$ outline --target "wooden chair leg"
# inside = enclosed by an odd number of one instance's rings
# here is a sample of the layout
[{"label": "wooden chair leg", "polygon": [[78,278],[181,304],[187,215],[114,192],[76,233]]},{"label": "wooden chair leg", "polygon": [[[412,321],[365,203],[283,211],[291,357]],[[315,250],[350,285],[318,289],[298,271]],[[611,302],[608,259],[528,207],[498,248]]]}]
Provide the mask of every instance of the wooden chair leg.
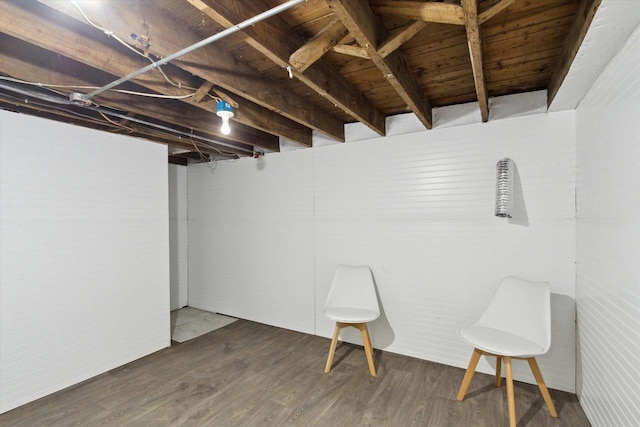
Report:
[{"label": "wooden chair leg", "polygon": [[515,404],[513,383],[512,366],[511,362],[511,357],[505,356],[504,359],[506,371],[507,385],[508,411],[509,409],[509,423],[510,427],[516,427],[516,421]]},{"label": "wooden chair leg", "polygon": [[542,376],[540,369],[535,358],[528,358],[527,360],[529,364],[535,378],[544,400],[552,417],[557,418],[558,416],[554,405]]},{"label": "wooden chair leg", "polygon": [[495,385],[497,388],[501,387],[501,373],[502,357],[500,356],[496,356],[496,368],[495,381]]},{"label": "wooden chair leg", "polygon": [[366,355],[368,363],[370,373],[373,377],[377,376],[374,364],[372,344],[368,332],[367,323],[361,323],[356,326],[360,329],[362,337],[364,348]]},{"label": "wooden chair leg", "polygon": [[333,336],[327,361],[324,372],[326,373],[330,372],[332,365],[335,351],[340,331],[342,328],[341,323],[337,322],[335,327]]},{"label": "wooden chair leg", "polygon": [[470,359],[468,367],[466,371],[458,393],[457,398],[458,401],[462,401],[470,384],[481,355],[481,353],[478,349],[474,349]]}]

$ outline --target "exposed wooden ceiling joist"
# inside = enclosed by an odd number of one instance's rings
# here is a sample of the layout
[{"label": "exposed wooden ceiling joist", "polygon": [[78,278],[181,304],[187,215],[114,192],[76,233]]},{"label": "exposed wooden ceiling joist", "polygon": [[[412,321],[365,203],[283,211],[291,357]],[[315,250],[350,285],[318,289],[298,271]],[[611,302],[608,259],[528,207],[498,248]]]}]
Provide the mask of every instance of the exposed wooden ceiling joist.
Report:
[{"label": "exposed wooden ceiling joist", "polygon": [[330,24],[292,54],[289,59],[289,63],[299,72],[303,72],[310,66],[319,59],[349,33],[339,19],[334,19]]},{"label": "exposed wooden ceiling joist", "polygon": [[351,45],[340,44],[333,47],[332,51],[343,54],[347,55],[361,58],[366,59],[370,59],[369,55],[365,49],[359,46]]},{"label": "exposed wooden ceiling joist", "polygon": [[464,13],[465,25],[467,36],[476,92],[481,114],[481,118],[483,122],[487,122],[489,114],[488,101],[488,95],[485,77],[483,60],[482,41],[478,17],[477,0],[463,0],[462,4]]},{"label": "exposed wooden ceiling joist", "polygon": [[[125,75],[148,64],[148,60],[141,58],[135,58],[122,51],[114,40],[96,31],[103,38],[99,42],[88,36],[78,38],[78,33],[72,30],[62,15],[57,19],[45,19],[42,13],[44,6],[27,2],[3,4],[4,13],[0,17],[2,32],[46,49],[56,51],[61,55],[117,76]],[[254,135],[251,139],[242,140],[245,144],[254,141],[256,145],[273,151],[278,149],[277,141],[265,135],[264,131],[283,136],[306,145],[311,144],[311,133],[309,129],[247,100],[238,110],[234,119],[238,122],[264,132],[243,131],[243,135],[234,131],[237,138]],[[164,73],[176,86],[169,84],[161,74],[156,71],[142,75],[135,81],[140,85],[160,94],[171,96],[182,96],[191,92],[185,88],[201,86],[201,80],[188,73],[182,72],[174,67],[168,66],[163,68]],[[212,122],[220,120],[215,116],[216,108],[215,103],[209,98],[209,102],[201,102],[196,105],[200,108],[214,114],[211,118]],[[101,55],[87,55],[87,52],[101,52]],[[182,102],[191,103],[191,98],[184,98]],[[259,145],[262,141],[269,141],[267,146]],[[37,32],[33,31],[33,27],[38,28]],[[220,137],[227,138],[220,133]]]},{"label": "exposed wooden ceiling joist", "polygon": [[196,104],[200,103],[207,95],[214,85],[213,83],[206,81],[197,89],[192,98],[192,103]]},{"label": "exposed wooden ceiling joist", "polygon": [[[86,86],[92,82],[79,78],[73,78],[64,73],[56,70],[64,70],[70,67],[78,69],[78,65],[70,64],[69,60],[48,53],[37,47],[28,45],[24,42],[10,41],[6,35],[0,35],[0,41],[5,47],[0,53],[0,73],[15,76],[21,76],[35,82],[47,81],[49,85],[66,86]],[[115,92],[105,92],[95,99],[99,105],[107,105],[130,113],[126,114],[131,117],[135,114],[145,117],[161,118],[163,124],[184,127],[183,116],[189,115],[191,128],[210,139],[216,139],[229,145],[237,144],[234,140],[217,137],[218,126],[211,122],[209,115],[205,111],[174,100],[154,100],[134,98]],[[121,123],[122,128],[137,127],[133,122]],[[232,149],[223,145],[218,145],[217,150],[232,151]],[[251,145],[237,145],[246,150],[251,150]],[[34,61],[28,61],[23,58],[24,54]],[[42,67],[38,62],[47,64],[47,68]],[[270,141],[267,145],[273,146],[274,141]],[[58,92],[63,90],[57,87]],[[189,148],[195,149],[193,145]],[[233,153],[238,154],[238,150]]]},{"label": "exposed wooden ceiling joist", "polygon": [[[283,93],[277,83],[269,80],[252,68],[237,62],[225,51],[214,45],[207,45],[176,60],[172,64],[201,78],[224,88],[229,91],[308,127],[317,130],[340,140],[344,140],[344,127],[341,121],[307,100],[290,92]],[[142,34],[149,40],[149,52],[159,57],[168,56],[200,41],[197,36],[184,27],[178,25],[154,6],[154,2],[127,1],[126,5],[116,2],[109,3],[109,8],[95,8],[83,11],[95,23],[111,31],[124,40],[131,40],[131,33]],[[70,3],[53,0],[38,0],[42,3],[84,23],[86,21]]]},{"label": "exposed wooden ceiling joist", "polygon": [[515,0],[502,0],[488,9],[483,12],[479,14],[478,21],[480,25],[484,23],[514,3]]},{"label": "exposed wooden ceiling joist", "polygon": [[[357,120],[363,123],[381,135],[385,135],[385,118],[381,111],[372,104],[363,94],[358,91],[330,64],[321,58],[302,73],[292,67],[292,74],[300,81]],[[289,59],[292,54],[307,42],[281,19],[278,15],[269,20],[261,22],[242,31],[248,36],[247,43],[260,52],[276,64],[282,67],[290,67]],[[269,8],[262,0],[187,0],[195,7],[217,23],[228,28]]]},{"label": "exposed wooden ceiling joist", "polygon": [[356,2],[348,0],[327,0],[328,4],[356,40],[360,46],[366,50],[369,56],[401,98],[405,101],[408,107],[418,118],[426,128],[430,129],[432,125],[431,105],[411,73],[402,55],[397,50],[384,57],[377,50],[380,43],[388,38],[387,33],[369,6],[363,2]]},{"label": "exposed wooden ceiling joist", "polygon": [[439,23],[461,25],[465,25],[464,14],[460,5],[450,3],[427,1],[429,2],[417,1],[374,0],[370,0],[371,8],[377,13],[396,16],[409,19],[435,23]]},{"label": "exposed wooden ceiling joist", "polygon": [[423,21],[415,21],[405,26],[397,29],[393,32],[390,32],[386,40],[382,41],[377,49],[380,56],[384,58],[399,48],[403,44],[409,40],[424,28],[427,24]]},{"label": "exposed wooden ceiling joist", "polygon": [[[48,105],[21,107],[19,111],[119,133],[127,133],[180,147],[180,156],[203,159],[192,144],[184,144],[184,137],[198,136],[202,142],[242,145],[239,155],[252,155],[254,145],[273,152],[279,148],[278,136],[310,147],[314,130],[344,141],[344,124],[357,120],[383,136],[386,116],[413,111],[427,123],[429,105],[441,106],[478,101],[483,121],[489,119],[488,97],[548,89],[550,103],[564,78],[601,0],[474,0],[351,0],[308,0],[262,22],[137,77],[121,87],[151,95],[185,99],[158,99],[110,92],[94,96],[96,102],[115,108],[111,123],[89,106],[87,117],[81,117],[79,105],[70,105],[63,93],[87,94],[92,88],[64,88],[61,95],[30,86],[26,96],[59,96],[65,108]],[[83,83],[94,88],[120,79],[161,58],[179,51],[288,0],[132,0],[123,2],[77,2],[89,18],[83,17],[70,0],[0,0],[0,32],[4,41],[0,46],[0,72],[25,81]],[[231,136],[222,138],[215,100],[223,99],[235,107]],[[0,107],[16,104],[20,87],[4,82]],[[338,4],[337,15],[328,3]],[[88,19],[105,29],[91,27]],[[118,36],[128,49],[115,41]]]},{"label": "exposed wooden ceiling joist", "polygon": [[547,94],[547,105],[550,106],[565,78],[575,58],[589,27],[602,0],[582,0],[577,13],[577,16],[563,45],[563,50],[561,54],[560,60],[552,75],[548,85]]}]

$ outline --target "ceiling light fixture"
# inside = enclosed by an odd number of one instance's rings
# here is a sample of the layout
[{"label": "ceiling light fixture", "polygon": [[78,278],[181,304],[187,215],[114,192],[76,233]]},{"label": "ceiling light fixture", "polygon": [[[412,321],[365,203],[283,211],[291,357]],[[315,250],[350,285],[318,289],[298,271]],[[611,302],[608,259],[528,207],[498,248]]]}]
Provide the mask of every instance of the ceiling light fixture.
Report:
[{"label": "ceiling light fixture", "polygon": [[222,118],[222,125],[220,129],[221,133],[225,135],[229,135],[231,130],[229,124],[229,119],[234,117],[233,107],[228,103],[222,100],[216,102],[216,114]]}]

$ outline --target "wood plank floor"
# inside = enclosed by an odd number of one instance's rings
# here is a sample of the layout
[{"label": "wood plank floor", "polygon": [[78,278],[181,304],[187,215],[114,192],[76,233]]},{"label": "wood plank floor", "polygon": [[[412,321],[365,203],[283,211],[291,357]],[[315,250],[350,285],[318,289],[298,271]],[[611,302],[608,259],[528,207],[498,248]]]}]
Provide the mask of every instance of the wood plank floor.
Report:
[{"label": "wood plank floor", "polygon": [[[1,415],[0,425],[7,426],[225,426],[287,425],[300,426],[507,426],[508,420],[505,388],[495,389],[492,376],[476,373],[464,402],[458,402],[455,397],[465,370],[376,350],[377,379],[370,376],[362,347],[345,344],[339,345],[331,374],[323,374],[329,343],[328,339],[246,321],[239,321],[185,343],[176,345]],[[590,426],[574,394],[550,390],[560,418],[551,419],[536,386],[516,382],[515,388],[518,425],[522,427],[554,426]]]}]

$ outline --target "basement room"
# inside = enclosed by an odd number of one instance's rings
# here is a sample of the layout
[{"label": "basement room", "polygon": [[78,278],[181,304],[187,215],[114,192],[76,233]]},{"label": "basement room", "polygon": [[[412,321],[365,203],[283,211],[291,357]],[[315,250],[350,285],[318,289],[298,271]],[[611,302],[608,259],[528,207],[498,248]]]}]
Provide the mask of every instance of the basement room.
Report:
[{"label": "basement room", "polygon": [[223,426],[638,427],[640,421],[640,0],[0,0],[0,426]]}]

